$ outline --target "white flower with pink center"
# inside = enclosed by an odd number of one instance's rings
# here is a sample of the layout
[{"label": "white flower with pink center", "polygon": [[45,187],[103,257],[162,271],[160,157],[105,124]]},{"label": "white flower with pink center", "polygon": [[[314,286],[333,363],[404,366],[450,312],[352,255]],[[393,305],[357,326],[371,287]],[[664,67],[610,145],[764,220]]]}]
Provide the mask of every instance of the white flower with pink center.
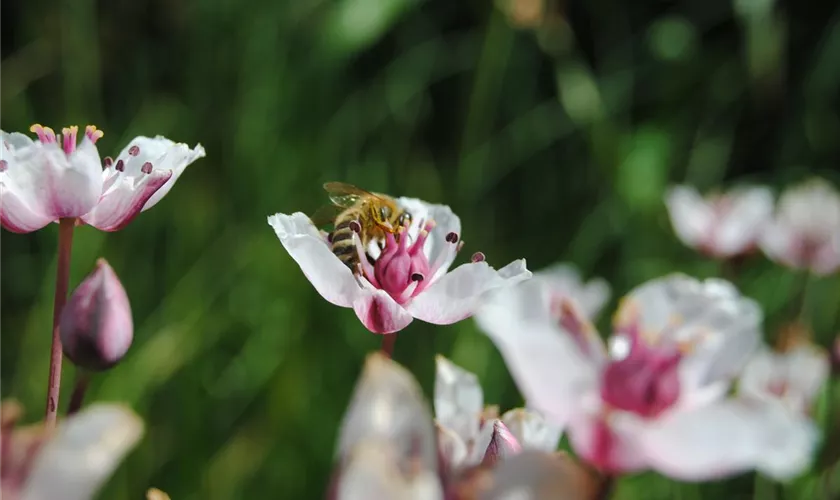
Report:
[{"label": "white flower with pink center", "polygon": [[775,478],[788,479],[800,473],[808,464],[818,438],[814,425],[796,416],[777,401],[745,397],[725,397],[732,382],[746,364],[759,342],[761,313],[756,303],[739,295],[733,285],[721,280],[698,281],[682,275],[671,275],[645,283],[622,300],[608,352],[595,331],[572,303],[561,309],[562,313],[575,318],[558,321],[551,307],[551,294],[544,284],[532,279],[513,289],[500,290],[475,315],[480,326],[495,342],[528,403],[558,425],[564,425],[576,453],[601,471],[616,474],[650,469],[683,480],[706,480],[755,469]]},{"label": "white flower with pink center", "polygon": [[[531,276],[523,260],[517,260],[497,271],[485,262],[483,254],[476,252],[471,262],[448,271],[462,245],[460,238],[460,221],[447,206],[429,204],[415,199],[399,198],[397,203],[412,214],[412,225],[399,231],[396,235],[388,235],[381,250],[374,248],[364,249],[358,236],[354,236],[362,272],[355,274],[332,252],[329,241],[312,223],[308,216],[299,212],[289,215],[278,213],[268,218],[280,241],[318,292],[332,304],[353,309],[366,328],[375,333],[388,334],[402,330],[415,318],[434,324],[450,324],[470,317],[486,292],[516,283]],[[376,259],[372,265],[368,260],[368,253]]]},{"label": "white flower with pink center", "polygon": [[204,149],[198,144],[193,150],[183,144],[176,144],[162,137],[153,139],[138,137],[121,153],[116,162],[106,157],[103,169],[96,143],[104,134],[93,125],[86,126],[81,142],[77,144],[78,127],[65,127],[59,136],[49,127],[34,124],[30,129],[38,136],[36,141],[23,134],[0,132],[2,143],[0,147],[0,221],[7,230],[18,233],[32,232],[62,218],[79,218],[84,222],[105,231],[115,231],[124,227],[141,211],[149,208],[163,197],[183,170],[196,159],[204,156]]},{"label": "white flower with pink center", "polygon": [[817,394],[829,376],[830,370],[830,362],[828,354],[825,350],[812,344],[803,342],[784,352],[775,352],[763,346],[752,358],[740,377],[738,389],[741,394],[761,399],[780,400],[792,410],[803,415],[809,414]]},{"label": "white flower with pink center", "polygon": [[673,186],[666,192],[665,201],[674,230],[682,242],[687,246],[717,258],[729,258],[750,252],[755,248],[765,225],[771,217],[773,208],[773,195],[769,189],[762,187],[745,187],[731,190],[726,193],[713,193],[703,197],[695,188],[688,186]]},{"label": "white flower with pink center", "polygon": [[807,269],[818,275],[827,275],[836,272],[840,266],[840,194],[832,185],[821,179],[812,179],[786,190],[781,196],[777,205],[775,217],[766,229],[760,242],[762,250],[771,259],[786,266],[797,269]]}]

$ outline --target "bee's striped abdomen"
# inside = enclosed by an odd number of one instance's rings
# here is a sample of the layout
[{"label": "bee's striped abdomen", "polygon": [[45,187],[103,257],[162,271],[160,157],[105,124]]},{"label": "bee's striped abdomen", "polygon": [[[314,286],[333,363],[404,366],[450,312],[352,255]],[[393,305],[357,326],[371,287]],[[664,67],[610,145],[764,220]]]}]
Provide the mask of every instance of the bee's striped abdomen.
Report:
[{"label": "bee's striped abdomen", "polygon": [[354,232],[351,225],[354,220],[353,214],[345,214],[350,216],[339,217],[336,221],[336,225],[330,236],[332,248],[332,252],[346,265],[355,272],[358,261],[358,256],[353,238]]}]

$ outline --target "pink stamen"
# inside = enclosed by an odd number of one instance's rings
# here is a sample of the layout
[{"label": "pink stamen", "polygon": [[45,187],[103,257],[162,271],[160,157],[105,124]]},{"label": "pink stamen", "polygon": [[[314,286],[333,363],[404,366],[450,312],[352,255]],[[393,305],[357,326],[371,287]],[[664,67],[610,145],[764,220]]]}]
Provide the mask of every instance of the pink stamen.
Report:
[{"label": "pink stamen", "polygon": [[141,170],[141,172],[146,174],[150,174],[153,170],[153,166],[151,162],[146,162],[142,165]]},{"label": "pink stamen", "polygon": [[486,260],[486,259],[485,255],[481,252],[477,252],[472,255],[471,260],[473,263],[482,262]]},{"label": "pink stamen", "polygon": [[38,137],[39,141],[43,144],[56,143],[56,137],[55,132],[51,128],[43,126],[39,124],[35,124],[30,127],[30,132],[35,133]]},{"label": "pink stamen", "polygon": [[63,139],[63,147],[64,153],[68,155],[74,152],[76,146],[77,140],[78,126],[72,126],[70,127],[66,127],[62,129]]},{"label": "pink stamen", "polygon": [[106,168],[110,168],[113,164],[113,159],[110,157],[105,157],[103,161],[104,167]]},{"label": "pink stamen", "polygon": [[124,161],[121,159],[120,159],[116,162],[115,169],[116,170],[120,172],[123,172],[125,168]]},{"label": "pink stamen", "polygon": [[0,160],[0,172],[4,172],[7,170],[8,166],[8,162],[5,160]]},{"label": "pink stamen", "polygon": [[92,125],[87,125],[85,128],[85,136],[94,144],[100,139],[104,136],[104,131],[98,130],[96,126]]},{"label": "pink stamen", "polygon": [[445,262],[449,260],[454,260],[454,255],[463,247],[463,241],[456,243],[447,238],[448,245],[440,253],[431,267],[430,276],[435,277]]},{"label": "pink stamen", "polygon": [[[399,303],[402,304],[406,302],[415,295],[423,280],[413,280],[414,275],[412,275],[412,281],[395,300]],[[418,272],[414,274],[419,274]]]},{"label": "pink stamen", "polygon": [[450,243],[457,243],[459,238],[458,234],[454,232],[450,232],[446,235],[445,240]]},{"label": "pink stamen", "polygon": [[128,150],[128,154],[132,156],[138,156],[140,152],[140,148],[136,145],[132,145]]}]

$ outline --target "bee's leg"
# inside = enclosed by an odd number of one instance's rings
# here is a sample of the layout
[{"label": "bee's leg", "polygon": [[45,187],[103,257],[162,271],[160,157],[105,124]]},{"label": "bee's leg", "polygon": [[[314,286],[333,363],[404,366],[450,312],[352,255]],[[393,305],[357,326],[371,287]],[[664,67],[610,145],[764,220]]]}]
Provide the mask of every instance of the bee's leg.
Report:
[{"label": "bee's leg", "polygon": [[376,260],[368,253],[366,253],[365,256],[367,260],[372,266],[375,265]]}]

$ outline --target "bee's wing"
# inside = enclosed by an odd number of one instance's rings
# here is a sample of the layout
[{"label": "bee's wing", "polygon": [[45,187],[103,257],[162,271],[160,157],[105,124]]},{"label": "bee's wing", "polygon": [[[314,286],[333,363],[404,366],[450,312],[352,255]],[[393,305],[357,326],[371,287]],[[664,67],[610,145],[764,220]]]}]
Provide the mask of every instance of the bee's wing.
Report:
[{"label": "bee's wing", "polygon": [[328,192],[330,200],[339,207],[348,208],[352,206],[361,199],[367,197],[381,198],[382,197],[347,183],[339,182],[329,182],[324,184],[324,189]]},{"label": "bee's wing", "polygon": [[324,205],[317,209],[310,217],[310,219],[314,226],[318,227],[330,224],[333,224],[336,218],[342,209],[340,206],[334,205]]}]

